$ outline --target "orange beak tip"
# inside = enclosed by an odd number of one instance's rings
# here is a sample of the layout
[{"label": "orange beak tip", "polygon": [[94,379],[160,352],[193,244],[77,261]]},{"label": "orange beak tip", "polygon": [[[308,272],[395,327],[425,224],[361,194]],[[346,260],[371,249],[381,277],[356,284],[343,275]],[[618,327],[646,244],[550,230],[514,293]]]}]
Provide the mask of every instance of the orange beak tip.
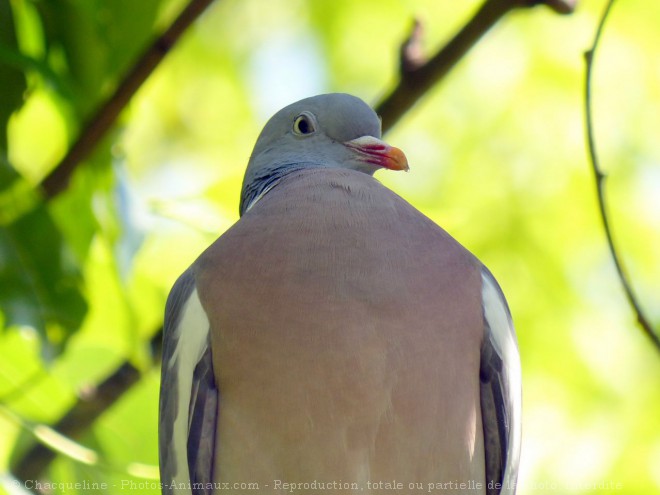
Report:
[{"label": "orange beak tip", "polygon": [[343,143],[348,147],[355,151],[360,156],[362,160],[380,167],[397,171],[408,171],[409,167],[407,159],[404,153],[398,148],[394,147],[379,139],[372,136],[362,136],[362,137]]}]

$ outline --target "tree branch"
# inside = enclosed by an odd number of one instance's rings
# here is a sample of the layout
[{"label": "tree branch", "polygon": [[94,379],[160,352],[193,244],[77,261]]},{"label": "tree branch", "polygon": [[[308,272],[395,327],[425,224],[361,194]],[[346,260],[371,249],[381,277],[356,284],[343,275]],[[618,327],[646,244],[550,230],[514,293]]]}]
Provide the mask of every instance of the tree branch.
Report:
[{"label": "tree branch", "polygon": [[592,105],[591,82],[593,70],[595,52],[601,37],[604,25],[614,3],[614,0],[609,0],[597,29],[592,47],[585,52],[586,71],[585,84],[585,112],[586,128],[589,156],[596,183],[597,195],[600,214],[608,245],[609,250],[615,265],[617,273],[627,298],[636,316],[638,323],[650,339],[658,351],[660,351],[660,339],[653,329],[648,319],[645,315],[633,290],[622,261],[615,246],[606,205],[604,185],[606,176],[601,168],[596,149],[592,113]]},{"label": "tree branch", "polygon": [[400,80],[391,92],[377,104],[375,110],[381,116],[383,133],[391,129],[406,112],[453,68],[477,42],[488,31],[506,14],[513,9],[544,4],[561,13],[569,13],[573,11],[577,0],[486,0],[477,12],[468,22],[447,44],[425,63],[420,63],[419,46],[420,28],[419,23],[415,22],[411,34],[402,44],[400,60]]},{"label": "tree branch", "polygon": [[78,165],[82,161],[89,155],[112,126],[121,112],[144,82],[151,74],[185,31],[192,23],[210,4],[214,0],[191,0],[166,31],[153,42],[136,62],[121,82],[113,94],[95,113],[64,157],[54,168],[40,184],[46,198],[50,199],[65,190],[74,171]]},{"label": "tree branch", "polygon": [[[122,364],[118,369],[90,392],[79,398],[71,409],[56,423],[51,428],[63,436],[79,440],[83,435],[101,415],[120,399],[132,386],[138,382],[143,374],[128,361]],[[35,443],[12,467],[13,474],[22,481],[36,480],[50,463],[54,460],[58,453],[45,443]],[[154,367],[160,363],[162,352],[162,327],[155,332],[150,341],[151,352]]]}]

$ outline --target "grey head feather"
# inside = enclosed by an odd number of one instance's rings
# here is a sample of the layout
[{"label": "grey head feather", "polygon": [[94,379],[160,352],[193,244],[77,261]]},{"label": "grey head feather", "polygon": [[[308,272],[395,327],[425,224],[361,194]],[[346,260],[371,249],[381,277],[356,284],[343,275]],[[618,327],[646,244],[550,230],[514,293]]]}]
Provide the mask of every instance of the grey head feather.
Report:
[{"label": "grey head feather", "polygon": [[314,96],[304,99],[285,107],[279,111],[268,121],[257,140],[244,177],[239,210],[242,216],[254,201],[270,189],[284,176],[293,171],[304,168],[323,167],[349,168],[372,174],[378,168],[356,160],[354,154],[341,143],[364,136],[381,137],[381,122],[376,113],[364,102],[355,96],[339,93]]}]

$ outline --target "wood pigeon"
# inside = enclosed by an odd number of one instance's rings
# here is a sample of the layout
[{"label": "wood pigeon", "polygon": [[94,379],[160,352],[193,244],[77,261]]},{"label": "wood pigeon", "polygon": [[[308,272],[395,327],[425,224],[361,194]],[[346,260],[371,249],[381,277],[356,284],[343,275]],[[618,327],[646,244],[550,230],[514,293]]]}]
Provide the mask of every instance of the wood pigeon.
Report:
[{"label": "wood pigeon", "polygon": [[408,170],[405,154],[382,141],[380,119],[364,101],[346,94],[327,94],[301,100],[275,113],[260,134],[246,170],[240,202],[240,219],[216,241],[177,279],[166,304],[159,416],[159,444],[162,493],[296,493],[437,493],[514,494],[519,460],[521,408],[521,374],[516,338],[505,297],[489,270],[439,226],[371,176],[379,169]]}]

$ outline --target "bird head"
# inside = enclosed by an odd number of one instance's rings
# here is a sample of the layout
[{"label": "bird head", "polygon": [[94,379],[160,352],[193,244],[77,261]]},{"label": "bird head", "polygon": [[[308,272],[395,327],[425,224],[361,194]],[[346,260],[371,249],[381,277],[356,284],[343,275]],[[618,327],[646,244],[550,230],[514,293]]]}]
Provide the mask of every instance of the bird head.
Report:
[{"label": "bird head", "polygon": [[408,162],[403,152],[381,140],[381,122],[377,114],[362,100],[351,95],[336,93],[316,96],[304,99],[283,108],[268,121],[258,138],[248,164],[242,188],[240,211],[241,215],[262,195],[266,192],[283,176],[292,171],[307,168],[339,168],[355,170],[372,175],[377,169],[408,170]]}]

